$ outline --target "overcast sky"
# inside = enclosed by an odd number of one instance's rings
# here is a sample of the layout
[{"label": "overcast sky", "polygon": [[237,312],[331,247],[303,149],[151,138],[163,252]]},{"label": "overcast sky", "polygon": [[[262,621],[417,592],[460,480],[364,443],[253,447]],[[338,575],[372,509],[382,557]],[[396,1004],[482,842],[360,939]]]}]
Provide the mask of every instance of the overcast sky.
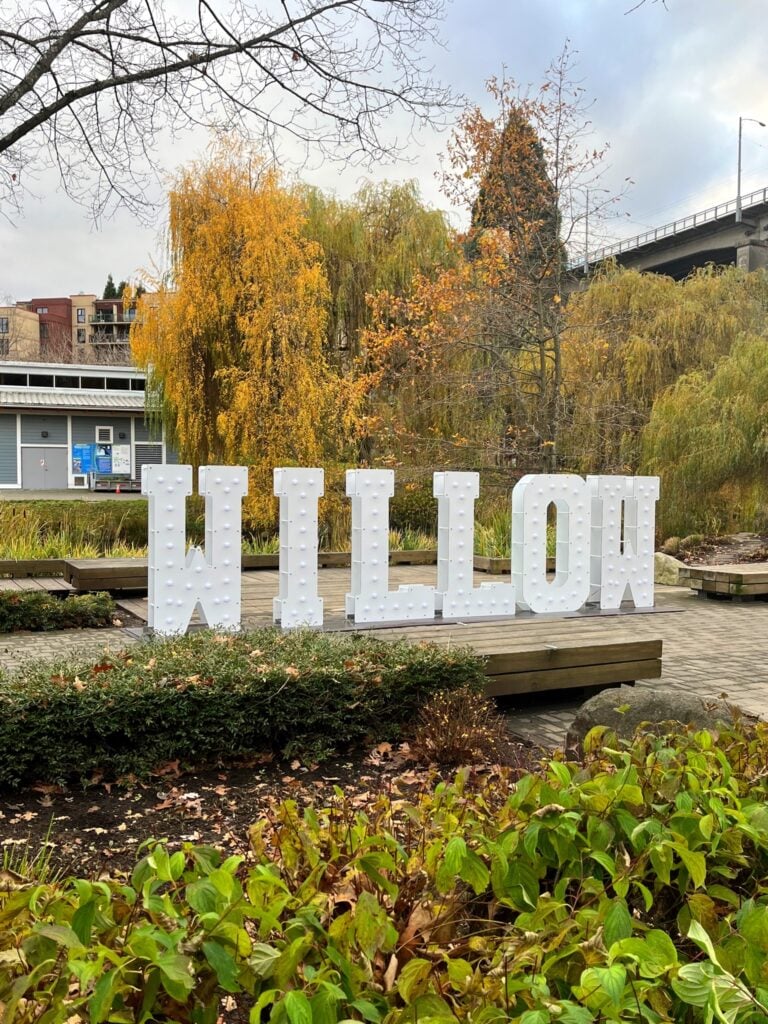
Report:
[{"label": "overcast sky", "polygon": [[[521,83],[537,84],[567,37],[578,54],[578,76],[593,102],[594,145],[610,144],[603,185],[619,192],[626,177],[635,182],[621,204],[621,216],[602,229],[605,236],[626,237],[735,196],[738,116],[768,120],[768,63],[765,26],[766,0],[667,0],[666,10],[660,1],[627,13],[635,0],[452,0],[440,30],[445,46],[430,54],[438,77],[474,102],[487,103],[484,80],[503,71]],[[142,269],[163,260],[161,187],[153,197],[159,202],[156,227],[142,227],[124,212],[94,228],[87,212],[63,195],[54,178],[43,176],[35,186],[40,198],[28,200],[12,226],[0,220],[0,300],[102,291],[106,277],[135,279]],[[398,179],[417,178],[427,201],[444,209],[447,205],[434,178],[448,136],[424,132],[411,149],[411,162],[376,168],[368,177]],[[768,130],[750,122],[744,125],[743,193],[768,186]],[[366,178],[364,170],[329,164],[311,169],[304,177],[343,196],[352,194]],[[206,138],[189,136],[160,154],[167,172],[205,150]]]}]

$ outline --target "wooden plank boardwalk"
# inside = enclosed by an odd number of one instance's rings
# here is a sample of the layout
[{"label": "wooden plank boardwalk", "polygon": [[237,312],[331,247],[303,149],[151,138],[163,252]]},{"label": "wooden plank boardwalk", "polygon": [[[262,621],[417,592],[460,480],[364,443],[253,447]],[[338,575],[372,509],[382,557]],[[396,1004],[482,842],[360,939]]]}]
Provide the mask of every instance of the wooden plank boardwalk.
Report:
[{"label": "wooden plank boardwalk", "polygon": [[687,566],[680,569],[679,578],[680,585],[689,587],[703,597],[752,598],[768,595],[768,562],[697,566]]},{"label": "wooden plank boardwalk", "polygon": [[[121,591],[138,591],[147,589],[147,557],[133,558],[98,558],[66,559],[61,562],[63,574],[76,590],[84,592],[98,590]],[[437,565],[437,550],[398,551],[390,551],[390,566]],[[509,574],[511,570],[510,558],[492,558],[476,555],[474,559],[475,570],[494,575]],[[259,569],[263,571],[278,570],[279,556],[275,554],[242,555],[243,571]],[[317,565],[321,568],[349,568],[352,555],[348,552],[319,552]],[[554,558],[548,558],[547,563],[549,570],[554,570]]]},{"label": "wooden plank boardwalk", "polygon": [[[441,622],[364,629],[383,638],[406,638],[415,642],[427,641],[448,646],[469,646],[486,659],[487,692],[494,696],[574,688],[585,688],[661,677],[662,640],[657,636],[639,637],[632,628],[633,616],[617,614],[582,614],[570,616],[535,616],[520,614],[512,618],[466,622]],[[251,629],[272,623],[272,599],[278,592],[279,572],[267,570],[242,574],[243,624]],[[349,570],[334,568],[319,571],[319,591],[325,602],[325,629],[333,631],[363,630],[343,618],[344,596],[349,587]],[[435,583],[436,567],[400,566],[390,568],[390,588],[404,584]],[[119,598],[118,605],[146,622],[147,598]],[[475,584],[489,581],[487,574],[475,573]]]},{"label": "wooden plank boardwalk", "polygon": [[0,590],[17,592],[26,591],[42,591],[50,593],[59,592],[74,593],[72,585],[60,577],[21,577],[19,578],[0,578]]}]

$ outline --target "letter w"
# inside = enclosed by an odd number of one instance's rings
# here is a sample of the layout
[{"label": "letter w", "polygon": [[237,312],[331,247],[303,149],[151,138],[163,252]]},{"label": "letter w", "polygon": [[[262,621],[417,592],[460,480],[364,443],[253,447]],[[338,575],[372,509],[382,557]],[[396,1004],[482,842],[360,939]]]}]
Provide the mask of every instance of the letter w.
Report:
[{"label": "letter w", "polygon": [[186,552],[186,517],[185,500],[192,492],[192,467],[163,464],[142,466],[142,493],[148,496],[149,555],[148,560],[148,627],[157,634],[168,635],[186,632],[195,609],[199,607],[202,620],[212,628],[236,629],[240,626],[241,608],[241,500],[247,494],[248,476],[247,467],[208,466],[199,468],[199,493],[205,496],[205,552],[196,546]]}]

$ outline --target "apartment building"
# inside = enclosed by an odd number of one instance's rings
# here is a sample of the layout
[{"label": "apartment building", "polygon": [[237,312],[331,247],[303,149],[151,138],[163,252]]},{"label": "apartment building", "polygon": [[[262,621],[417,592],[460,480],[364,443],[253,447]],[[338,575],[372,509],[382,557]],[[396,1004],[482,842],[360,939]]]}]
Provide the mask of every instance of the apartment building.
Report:
[{"label": "apartment building", "polygon": [[125,303],[121,300],[99,299],[93,293],[79,293],[71,296],[39,297],[17,302],[12,306],[0,306],[0,357],[34,359],[56,362],[100,362],[123,364],[130,362],[129,334],[136,315],[136,302]]},{"label": "apartment building", "polygon": [[4,359],[9,357],[27,359],[34,359],[39,357],[40,347],[40,340],[39,319],[38,315],[16,306],[0,306],[0,358]]}]

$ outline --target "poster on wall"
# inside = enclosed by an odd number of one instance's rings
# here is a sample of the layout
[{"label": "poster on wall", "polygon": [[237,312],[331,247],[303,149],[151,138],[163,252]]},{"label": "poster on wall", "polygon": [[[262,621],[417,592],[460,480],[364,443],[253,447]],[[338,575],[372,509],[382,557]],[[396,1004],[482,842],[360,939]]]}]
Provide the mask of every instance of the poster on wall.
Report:
[{"label": "poster on wall", "polygon": [[89,473],[93,467],[93,444],[72,444],[72,469],[73,473]]},{"label": "poster on wall", "polygon": [[106,474],[108,475],[112,473],[112,444],[97,444],[95,447],[95,464],[93,467],[98,474]]},{"label": "poster on wall", "polygon": [[73,444],[72,449],[72,472],[75,474],[89,474],[93,466],[93,446],[89,444]]},{"label": "poster on wall", "polygon": [[113,445],[111,453],[111,472],[115,474],[131,475],[131,450],[130,445]]}]

